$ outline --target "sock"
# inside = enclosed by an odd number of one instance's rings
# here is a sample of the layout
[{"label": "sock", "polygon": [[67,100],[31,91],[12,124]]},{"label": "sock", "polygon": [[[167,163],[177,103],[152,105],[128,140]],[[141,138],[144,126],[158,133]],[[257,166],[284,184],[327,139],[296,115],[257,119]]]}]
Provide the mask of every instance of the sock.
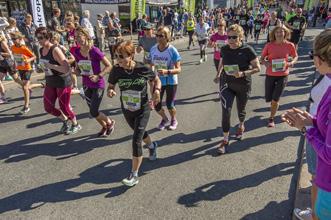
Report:
[{"label": "sock", "polygon": [[135,177],[138,177],[138,171],[132,171],[132,175]]}]

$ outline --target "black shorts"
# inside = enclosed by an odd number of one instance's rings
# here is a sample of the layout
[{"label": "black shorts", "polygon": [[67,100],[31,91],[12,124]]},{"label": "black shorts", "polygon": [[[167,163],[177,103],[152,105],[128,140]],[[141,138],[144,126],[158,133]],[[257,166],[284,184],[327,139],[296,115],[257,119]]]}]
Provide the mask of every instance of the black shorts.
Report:
[{"label": "black shorts", "polygon": [[32,74],[32,70],[18,70],[19,75],[22,81],[23,80],[30,80]]},{"label": "black shorts", "polygon": [[217,71],[218,71],[218,67],[219,67],[220,60],[214,59],[214,63],[216,70]]},{"label": "black shorts", "polygon": [[265,81],[265,96],[266,102],[269,102],[274,101],[278,102],[280,98],[283,93],[285,88],[288,81],[288,76],[268,76],[267,74]]},{"label": "black shorts", "polygon": [[292,32],[291,38],[290,41],[296,45],[299,43],[301,36],[300,37],[300,32]]},{"label": "black shorts", "polygon": [[199,45],[203,45],[207,44],[207,39],[203,39],[205,40],[200,40],[198,41]]}]

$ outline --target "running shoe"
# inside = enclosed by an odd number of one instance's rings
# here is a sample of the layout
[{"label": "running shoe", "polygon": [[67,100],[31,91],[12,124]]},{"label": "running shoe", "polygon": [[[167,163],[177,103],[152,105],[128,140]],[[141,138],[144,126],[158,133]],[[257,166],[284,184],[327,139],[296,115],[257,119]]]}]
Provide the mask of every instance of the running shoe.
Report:
[{"label": "running shoe", "polygon": [[176,130],[178,125],[178,121],[175,119],[173,120],[172,120],[170,125],[169,128],[171,130]]},{"label": "running shoe", "polygon": [[238,127],[236,134],[236,139],[241,140],[243,139],[243,136],[245,129],[244,127],[240,128],[242,127]]},{"label": "running shoe", "polygon": [[160,130],[164,130],[167,125],[169,122],[169,121],[167,118],[165,121],[163,118],[158,126],[159,131]]},{"label": "running shoe", "polygon": [[129,177],[126,178],[122,180],[122,183],[127,186],[131,187],[139,183],[138,177],[133,175],[134,174],[130,173]]},{"label": "running shoe", "polygon": [[97,137],[107,137],[107,133],[106,135],[107,128],[103,127],[102,127],[101,131],[97,133]]},{"label": "running shoe", "polygon": [[112,134],[114,132],[115,120],[110,120],[113,122],[111,124],[107,124],[106,135],[108,136]]},{"label": "running shoe", "polygon": [[308,208],[304,210],[298,209],[300,208],[295,208],[294,211],[295,216],[300,220],[310,220],[314,219],[312,217],[312,209],[310,208]]},{"label": "running shoe", "polygon": [[149,153],[149,160],[151,161],[155,161],[157,158],[157,149],[158,145],[157,142],[152,142],[152,147],[148,147]]},{"label": "running shoe", "polygon": [[65,135],[75,134],[82,129],[81,125],[77,124],[75,125],[71,125],[71,126],[65,134],[67,134]]},{"label": "running shoe", "polygon": [[86,99],[84,90],[85,89],[81,88],[79,94],[82,98],[83,99],[85,100]]},{"label": "running shoe", "polygon": [[7,81],[12,81],[14,79],[9,75],[8,74],[6,75],[4,80]]},{"label": "running shoe", "polygon": [[0,104],[4,104],[7,103],[7,99],[4,97],[0,97]]},{"label": "running shoe", "polygon": [[30,108],[28,107],[23,107],[20,111],[21,114],[24,115],[22,114],[27,114],[30,110]]},{"label": "running shoe", "polygon": [[228,147],[229,143],[229,141],[227,140],[222,140],[218,148],[217,147],[217,152],[220,156],[221,155],[226,153],[226,147]]},{"label": "running shoe", "polygon": [[204,59],[202,57],[199,62],[201,65],[204,61]]},{"label": "running shoe", "polygon": [[275,127],[275,125],[274,118],[269,118],[267,127],[271,128]]},{"label": "running shoe", "polygon": [[66,134],[68,131],[70,127],[69,126],[69,122],[70,121],[66,120],[62,122],[64,123],[63,124],[60,130],[60,132]]}]

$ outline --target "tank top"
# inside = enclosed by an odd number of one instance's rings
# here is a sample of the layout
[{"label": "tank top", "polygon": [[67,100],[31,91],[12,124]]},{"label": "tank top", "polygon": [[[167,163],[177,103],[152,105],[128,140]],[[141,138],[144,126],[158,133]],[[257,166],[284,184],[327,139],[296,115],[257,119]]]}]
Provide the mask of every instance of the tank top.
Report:
[{"label": "tank top", "polygon": [[[46,76],[45,75],[46,82],[46,86],[54,88],[63,88],[68,87],[72,85],[72,82],[70,74],[63,74],[55,70],[48,70],[52,72],[52,75]],[[40,59],[46,60],[47,61],[51,64],[59,65],[59,63],[54,58],[52,53],[55,47],[56,48],[58,46],[54,45],[53,45],[45,56],[43,55],[42,50],[43,48],[40,49]]]}]

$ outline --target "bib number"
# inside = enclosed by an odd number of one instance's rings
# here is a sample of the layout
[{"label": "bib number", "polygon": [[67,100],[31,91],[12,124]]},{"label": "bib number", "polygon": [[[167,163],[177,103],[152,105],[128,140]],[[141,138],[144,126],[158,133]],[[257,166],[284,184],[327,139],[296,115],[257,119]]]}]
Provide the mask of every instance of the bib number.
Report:
[{"label": "bib number", "polygon": [[44,72],[46,77],[47,76],[51,76],[53,75],[52,71],[45,66],[45,63],[49,63],[49,61],[44,59],[40,59],[40,67]]},{"label": "bib number", "polygon": [[13,56],[17,66],[24,66],[24,59],[23,55],[19,55],[15,54]]},{"label": "bib number", "polygon": [[237,65],[224,65],[224,70],[227,75],[233,75],[238,72],[239,72],[239,66]]},{"label": "bib number", "polygon": [[108,39],[109,45],[115,45],[116,43],[116,38],[112,37],[109,37]]},{"label": "bib number", "polygon": [[300,22],[296,22],[298,21],[294,22],[293,21],[293,25],[294,29],[299,30],[300,28]]},{"label": "bib number", "polygon": [[272,72],[286,71],[285,70],[285,66],[286,62],[285,59],[273,59],[272,62]]},{"label": "bib number", "polygon": [[133,112],[141,109],[141,93],[140,91],[128,90],[127,90],[122,92],[122,101],[125,109],[126,109]]},{"label": "bib number", "polygon": [[158,76],[158,70],[162,69],[166,69],[166,70],[168,69],[167,65],[167,61],[157,60],[159,61],[155,61],[155,71]]},{"label": "bib number", "polygon": [[81,60],[78,62],[78,66],[81,72],[81,75],[86,76],[93,75],[92,66],[91,61],[89,60]]}]

